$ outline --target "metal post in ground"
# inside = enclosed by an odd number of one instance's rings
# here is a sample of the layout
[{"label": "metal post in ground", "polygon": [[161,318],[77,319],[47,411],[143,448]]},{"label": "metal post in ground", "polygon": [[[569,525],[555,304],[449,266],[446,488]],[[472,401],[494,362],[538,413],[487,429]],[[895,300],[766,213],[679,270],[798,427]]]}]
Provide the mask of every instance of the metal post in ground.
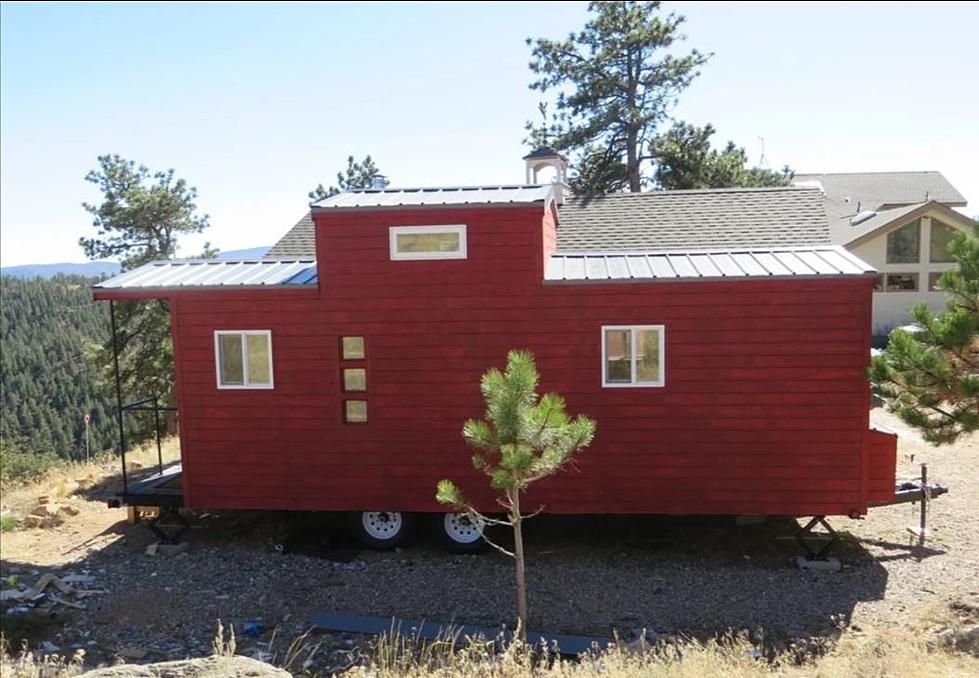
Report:
[{"label": "metal post in ground", "polygon": [[128,482],[126,468],[126,445],[124,429],[124,417],[121,387],[121,378],[119,364],[119,351],[116,319],[114,305],[114,300],[110,300],[110,323],[112,335],[113,356],[116,395],[117,405],[117,416],[119,435],[120,454],[122,462],[122,476],[124,492],[128,494]]}]

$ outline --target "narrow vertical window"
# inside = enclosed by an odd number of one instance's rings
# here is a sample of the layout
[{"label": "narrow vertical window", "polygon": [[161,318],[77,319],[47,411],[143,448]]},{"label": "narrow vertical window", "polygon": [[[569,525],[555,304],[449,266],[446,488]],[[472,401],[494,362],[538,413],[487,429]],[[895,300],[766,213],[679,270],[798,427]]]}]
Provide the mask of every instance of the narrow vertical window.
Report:
[{"label": "narrow vertical window", "polygon": [[607,326],[602,328],[602,355],[603,387],[660,387],[664,385],[664,367],[665,331],[663,325],[648,325],[646,326]]},{"label": "narrow vertical window", "polygon": [[215,331],[215,358],[218,388],[225,389],[273,389],[271,330],[245,330],[243,331]]}]

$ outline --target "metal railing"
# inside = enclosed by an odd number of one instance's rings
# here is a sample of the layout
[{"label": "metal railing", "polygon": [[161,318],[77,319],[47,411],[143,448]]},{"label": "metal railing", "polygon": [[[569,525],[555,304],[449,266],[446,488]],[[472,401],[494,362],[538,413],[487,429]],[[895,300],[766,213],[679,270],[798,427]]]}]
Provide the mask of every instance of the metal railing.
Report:
[{"label": "metal railing", "polygon": [[122,474],[124,493],[128,493],[128,476],[126,468],[126,440],[125,429],[122,423],[123,414],[134,412],[153,412],[154,418],[154,430],[157,450],[158,464],[158,473],[163,474],[161,420],[161,412],[168,412],[177,411],[176,407],[159,405],[159,397],[153,396],[126,404],[120,407],[120,446],[122,465]]}]

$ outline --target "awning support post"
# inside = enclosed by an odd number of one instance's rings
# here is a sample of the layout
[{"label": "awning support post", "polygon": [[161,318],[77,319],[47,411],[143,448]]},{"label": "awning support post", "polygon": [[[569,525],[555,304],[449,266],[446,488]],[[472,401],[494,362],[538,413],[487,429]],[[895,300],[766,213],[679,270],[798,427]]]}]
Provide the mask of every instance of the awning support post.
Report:
[{"label": "awning support post", "polygon": [[120,454],[122,462],[122,476],[124,492],[128,494],[128,483],[126,467],[126,445],[124,429],[124,417],[121,384],[121,377],[119,365],[119,350],[114,300],[110,300],[110,321],[112,336],[113,356],[117,410]]}]

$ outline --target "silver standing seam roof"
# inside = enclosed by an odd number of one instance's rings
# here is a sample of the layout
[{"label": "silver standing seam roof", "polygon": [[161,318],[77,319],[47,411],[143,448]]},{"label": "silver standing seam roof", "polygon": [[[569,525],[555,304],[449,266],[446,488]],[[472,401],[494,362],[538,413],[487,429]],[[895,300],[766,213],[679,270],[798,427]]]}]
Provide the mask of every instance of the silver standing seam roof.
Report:
[{"label": "silver standing seam roof", "polygon": [[555,188],[552,184],[530,185],[477,186],[467,187],[403,188],[368,189],[347,191],[312,203],[312,209],[346,209],[468,206],[483,205],[511,205],[545,203],[552,195]]},{"label": "silver standing seam roof", "polygon": [[577,253],[561,252],[550,255],[545,272],[545,282],[642,282],[715,279],[834,277],[839,276],[862,276],[876,273],[875,269],[839,246],[810,246],[785,248],[751,248],[640,252]]},{"label": "silver standing seam roof", "polygon": [[271,259],[232,261],[226,260],[171,260],[152,262],[98,283],[92,287],[96,290],[173,288],[177,289],[222,287],[233,288],[316,285],[318,281],[315,259]]}]

